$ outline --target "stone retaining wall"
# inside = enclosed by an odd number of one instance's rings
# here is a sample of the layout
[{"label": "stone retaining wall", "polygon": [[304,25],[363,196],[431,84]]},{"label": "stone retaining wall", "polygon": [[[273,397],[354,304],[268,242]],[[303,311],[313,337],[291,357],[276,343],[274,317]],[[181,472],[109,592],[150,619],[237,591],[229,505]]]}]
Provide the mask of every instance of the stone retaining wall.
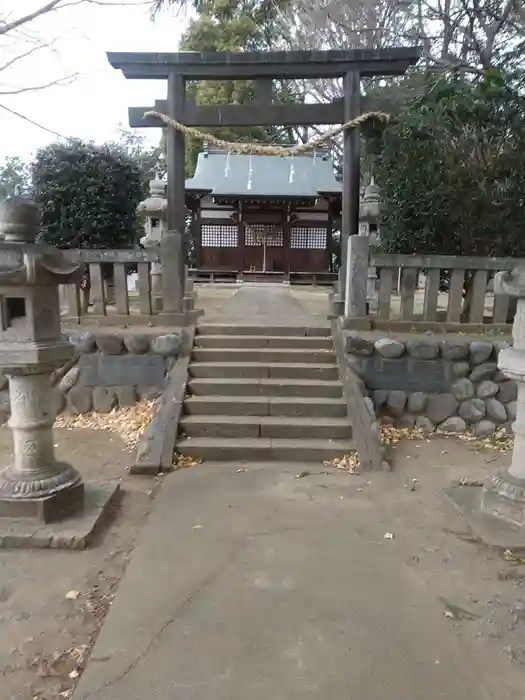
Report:
[{"label": "stone retaining wall", "polygon": [[[57,404],[57,413],[64,411],[75,415],[92,411],[106,414],[114,408],[132,406],[141,398],[157,398],[164,390],[166,376],[181,351],[183,343],[183,331],[160,335],[156,334],[109,333],[99,334],[84,330],[76,330],[66,334],[76,350],[72,361],[55,373],[52,380]],[[9,401],[7,379],[1,376],[0,385],[0,422],[5,422],[9,412]]]},{"label": "stone retaining wall", "polygon": [[440,340],[432,336],[415,336],[403,341],[391,338],[366,339],[348,332],[344,341],[349,364],[362,379],[375,408],[376,414],[391,421],[399,427],[417,427],[428,433],[438,429],[445,432],[462,432],[470,430],[480,437],[492,434],[497,429],[503,427],[509,429],[516,416],[517,387],[515,382],[507,379],[497,368],[497,358],[499,350],[510,345],[506,342],[492,342],[488,340]]}]

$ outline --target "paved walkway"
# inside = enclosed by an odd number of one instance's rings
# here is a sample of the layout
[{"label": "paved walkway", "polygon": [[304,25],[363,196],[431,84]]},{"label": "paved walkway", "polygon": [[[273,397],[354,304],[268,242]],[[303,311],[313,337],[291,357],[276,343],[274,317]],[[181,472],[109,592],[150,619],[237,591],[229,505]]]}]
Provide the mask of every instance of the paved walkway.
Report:
[{"label": "paved walkway", "polygon": [[[504,659],[480,644],[464,642],[420,569],[409,564],[411,552],[422,551],[422,540],[406,538],[383,539],[388,524],[391,483],[385,483],[383,508],[367,496],[364,479],[339,473],[319,473],[296,479],[296,467],[271,464],[239,466],[213,463],[167,475],[73,700],[447,700],[515,700],[523,695],[521,685],[509,687],[513,669],[504,665]],[[374,485],[389,479],[392,475],[374,475]]]},{"label": "paved walkway", "polygon": [[261,324],[309,326],[327,325],[328,299],[326,289],[293,289],[288,286],[265,283],[257,285],[247,285],[233,289],[225,285],[201,285],[198,290],[197,307],[204,308],[205,314],[199,322],[203,323],[232,324]]}]

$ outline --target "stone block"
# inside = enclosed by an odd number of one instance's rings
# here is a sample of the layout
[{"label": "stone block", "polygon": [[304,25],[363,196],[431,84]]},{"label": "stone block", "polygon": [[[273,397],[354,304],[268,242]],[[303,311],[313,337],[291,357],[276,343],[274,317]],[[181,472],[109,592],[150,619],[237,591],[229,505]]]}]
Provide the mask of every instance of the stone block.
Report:
[{"label": "stone block", "polygon": [[497,393],[497,398],[500,402],[504,404],[508,403],[517,399],[517,382],[510,380],[503,382],[499,385],[499,390]]},{"label": "stone block", "polygon": [[427,395],[423,392],[414,392],[408,395],[407,408],[408,412],[414,414],[420,414],[424,411],[427,401]]},{"label": "stone block", "polygon": [[446,341],[442,341],[441,346],[441,353],[442,357],[453,362],[457,362],[467,358],[469,353],[469,345],[465,342],[456,342],[452,340],[448,340]]},{"label": "stone block", "polygon": [[467,377],[459,379],[451,385],[450,390],[457,400],[461,402],[473,398],[475,395],[475,389],[473,383]]},{"label": "stone block", "polygon": [[[8,499],[4,500],[0,499],[0,521],[2,518],[32,520],[46,524],[55,523],[73,516],[82,511],[84,500],[84,484],[81,482],[68,488],[57,491],[51,495],[41,498]],[[0,532],[2,527],[0,523]]]},{"label": "stone block", "polygon": [[463,361],[459,362],[456,362],[451,365],[451,372],[454,377],[459,378],[467,377],[471,373],[470,363]]},{"label": "stone block", "polygon": [[496,363],[490,363],[486,362],[478,365],[474,367],[470,375],[471,381],[476,382],[480,382],[493,377],[498,368]]},{"label": "stone block", "polygon": [[408,429],[410,430],[414,428],[415,424],[416,416],[408,413],[405,413],[395,420],[395,427],[402,429]]},{"label": "stone block", "polygon": [[162,335],[154,339],[151,344],[151,349],[154,353],[163,357],[170,357],[177,356],[181,351],[183,339],[182,333],[174,333],[170,334]]},{"label": "stone block", "polygon": [[494,350],[494,346],[492,342],[479,340],[475,340],[470,343],[469,352],[471,362],[475,365],[479,365],[486,362],[489,358]]},{"label": "stone block", "polygon": [[436,358],[439,354],[439,346],[437,341],[432,337],[416,337],[414,338],[410,338],[406,341],[405,345],[407,353],[413,358],[421,360],[431,360]]},{"label": "stone block", "polygon": [[103,353],[107,355],[121,355],[124,351],[124,345],[123,340],[121,337],[114,334],[105,334],[97,337],[96,341],[98,349]]},{"label": "stone block", "polygon": [[387,398],[388,392],[385,390],[374,390],[372,393],[372,397],[376,410],[382,407],[385,403]]},{"label": "stone block", "polygon": [[85,386],[143,386],[147,387],[154,386],[162,389],[165,375],[165,361],[161,356],[149,354],[143,355],[136,355],[128,354],[119,356],[96,353],[98,354],[83,356],[79,359],[80,376],[78,384]]},{"label": "stone block", "polygon": [[498,424],[504,424],[507,420],[507,412],[504,405],[496,398],[489,398],[485,403],[486,407],[486,411],[487,417],[493,421]]},{"label": "stone block", "polygon": [[494,396],[498,393],[499,389],[499,385],[493,381],[489,380],[485,380],[479,384],[477,388],[476,393],[479,398],[484,399],[490,398]]},{"label": "stone block", "polygon": [[375,411],[374,404],[371,398],[367,396],[366,395],[363,399],[365,405],[367,409],[370,419],[370,421],[375,421],[376,417]]},{"label": "stone block", "polygon": [[507,404],[506,405],[506,409],[508,417],[509,420],[512,421],[516,420],[517,405],[517,401],[512,401]]},{"label": "stone block", "polygon": [[115,387],[114,390],[117,400],[119,407],[123,408],[135,406],[137,400],[137,396],[135,388],[131,386],[123,386],[121,387]]},{"label": "stone block", "polygon": [[490,436],[495,432],[496,426],[492,421],[484,419],[478,422],[474,427],[474,432],[475,436],[480,437],[486,437]]},{"label": "stone block", "polygon": [[466,422],[461,417],[457,416],[451,416],[440,424],[438,427],[439,431],[449,433],[462,433],[466,430],[467,426]]},{"label": "stone block", "polygon": [[403,343],[394,339],[383,338],[376,340],[374,344],[376,352],[383,358],[394,359],[401,357],[405,352],[405,347]]},{"label": "stone block", "polygon": [[159,387],[155,386],[138,386],[136,389],[138,395],[141,400],[155,400],[160,397],[163,393],[163,389]]},{"label": "stone block", "polygon": [[136,354],[144,354],[148,352],[150,348],[150,337],[146,334],[130,334],[124,338],[124,343],[125,347],[129,353]]},{"label": "stone block", "polygon": [[8,379],[5,375],[1,374],[0,375],[0,391],[4,391],[8,386]]},{"label": "stone block", "polygon": [[113,389],[105,387],[95,387],[93,390],[93,410],[98,413],[108,413],[115,407],[116,401],[116,396]]},{"label": "stone block", "polygon": [[359,358],[351,356],[356,362],[360,362],[364,369],[363,377],[367,386],[370,390],[381,389],[390,391],[399,390],[410,392],[423,391],[427,393],[443,393],[448,392],[450,384],[449,371],[450,363],[440,358],[433,361],[421,360],[405,355],[398,359],[383,358],[376,352],[373,357]]},{"label": "stone block", "polygon": [[78,354],[87,354],[95,352],[97,348],[97,344],[95,334],[89,331],[80,329],[72,331],[69,335],[69,340],[73,345]]},{"label": "stone block", "polygon": [[452,393],[441,393],[429,397],[425,414],[434,424],[439,424],[454,414],[457,410],[459,403]]},{"label": "stone block", "polygon": [[93,404],[93,393],[91,388],[86,386],[75,386],[67,393],[67,410],[76,415],[88,413],[92,410]]},{"label": "stone block", "polygon": [[414,427],[419,430],[425,435],[429,435],[435,431],[435,427],[431,420],[425,416],[417,416],[415,420]]},{"label": "stone block", "polygon": [[394,390],[389,392],[386,401],[386,406],[392,415],[396,416],[400,416],[404,411],[407,399],[407,396],[405,392],[400,390]]},{"label": "stone block", "polygon": [[374,344],[372,341],[353,335],[346,335],[345,351],[347,353],[363,357],[371,356],[374,352]]},{"label": "stone block", "polygon": [[459,416],[469,424],[473,424],[483,419],[486,413],[486,406],[483,400],[479,398],[474,398],[462,402],[459,408]]}]

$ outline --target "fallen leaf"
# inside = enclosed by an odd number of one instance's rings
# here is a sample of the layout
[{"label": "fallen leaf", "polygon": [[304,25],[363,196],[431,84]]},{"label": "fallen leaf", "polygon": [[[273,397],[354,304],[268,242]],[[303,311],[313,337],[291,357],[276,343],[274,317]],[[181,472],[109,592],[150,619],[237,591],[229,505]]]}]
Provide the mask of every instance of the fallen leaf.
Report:
[{"label": "fallen leaf", "polygon": [[295,476],[296,479],[300,479],[305,477],[309,475],[311,473],[307,471],[303,471],[301,472]]},{"label": "fallen leaf", "polygon": [[80,591],[76,590],[71,590],[66,594],[65,598],[69,600],[77,600],[80,594]]},{"label": "fallen leaf", "polygon": [[384,540],[385,539],[393,540],[394,538],[394,533],[390,532],[386,532],[384,536]]}]

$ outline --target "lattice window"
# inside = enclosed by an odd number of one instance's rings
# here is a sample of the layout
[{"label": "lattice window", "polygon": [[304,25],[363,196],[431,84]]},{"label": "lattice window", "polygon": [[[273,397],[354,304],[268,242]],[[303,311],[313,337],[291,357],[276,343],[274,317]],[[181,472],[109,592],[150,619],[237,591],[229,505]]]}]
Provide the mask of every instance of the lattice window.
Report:
[{"label": "lattice window", "polygon": [[283,232],[282,228],[263,224],[256,224],[245,227],[245,245],[248,247],[255,247],[263,245],[263,238],[265,238],[267,247],[283,247]]},{"label": "lattice window", "polygon": [[203,224],[201,232],[201,243],[202,247],[214,247],[218,248],[233,247],[237,247],[238,243],[238,230],[236,225],[231,225]]},{"label": "lattice window", "polygon": [[299,227],[294,227],[291,229],[290,242],[291,248],[300,249],[326,249],[327,245],[327,233],[325,228]]}]

